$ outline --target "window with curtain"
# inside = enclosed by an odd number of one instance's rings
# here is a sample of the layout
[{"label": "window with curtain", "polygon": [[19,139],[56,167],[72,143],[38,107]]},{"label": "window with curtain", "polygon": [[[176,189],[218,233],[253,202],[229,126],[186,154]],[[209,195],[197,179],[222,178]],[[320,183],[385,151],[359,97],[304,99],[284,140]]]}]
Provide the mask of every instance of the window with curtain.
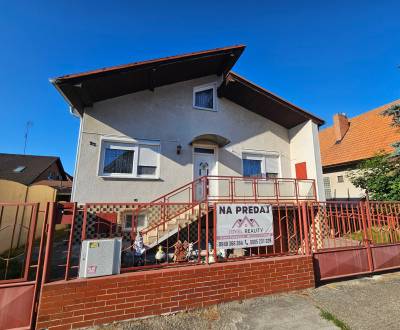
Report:
[{"label": "window with curtain", "polygon": [[203,86],[195,87],[193,91],[193,105],[195,108],[214,111],[216,110],[215,103],[215,87],[212,85],[206,85],[208,86]]},{"label": "window with curtain", "polygon": [[261,166],[261,160],[249,159],[243,159],[243,176],[250,177],[258,177],[262,175]]},{"label": "window with curtain", "polygon": [[242,157],[243,167],[243,176],[275,178],[279,176],[280,172],[280,168],[279,155],[274,153],[275,154],[261,153],[260,154],[254,153],[243,153]]},{"label": "window with curtain", "polygon": [[131,174],[133,169],[133,165],[134,151],[132,150],[125,150],[105,148],[104,165],[103,173],[112,173]]},{"label": "window with curtain", "polygon": [[119,177],[157,178],[159,175],[159,167],[160,147],[159,143],[155,142],[146,143],[146,141],[133,143],[107,140],[108,141],[102,141],[101,152],[101,166],[99,173],[103,176]]}]

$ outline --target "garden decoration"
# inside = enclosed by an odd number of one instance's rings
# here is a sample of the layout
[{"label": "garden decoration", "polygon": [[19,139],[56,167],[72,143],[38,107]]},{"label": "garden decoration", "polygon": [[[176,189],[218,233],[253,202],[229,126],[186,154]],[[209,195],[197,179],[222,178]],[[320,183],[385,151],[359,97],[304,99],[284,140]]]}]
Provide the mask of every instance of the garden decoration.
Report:
[{"label": "garden decoration", "polygon": [[133,247],[135,251],[135,256],[142,256],[145,251],[143,239],[142,234],[139,232],[136,237],[134,242]]},{"label": "garden decoration", "polygon": [[218,249],[217,252],[217,257],[223,259],[225,259],[227,255],[226,251],[227,252],[225,249]]},{"label": "garden decoration", "polygon": [[133,246],[134,250],[135,263],[139,265],[143,264],[143,255],[146,249],[144,247],[143,237],[142,236],[140,232],[139,232],[136,237]]},{"label": "garden decoration", "polygon": [[193,242],[192,242],[188,243],[188,244],[186,256],[187,260],[191,260],[195,255],[194,249],[193,248],[193,244],[194,246]]},{"label": "garden decoration", "polygon": [[181,262],[186,261],[187,250],[188,246],[189,243],[185,240],[183,243],[179,240],[174,244],[175,251],[174,252],[174,262]]},{"label": "garden decoration", "polygon": [[155,258],[157,263],[161,263],[161,262],[165,261],[166,255],[166,254],[163,250],[161,244],[158,248],[158,250],[155,256]]},{"label": "garden decoration", "polygon": [[209,243],[209,247],[208,252],[209,250],[208,262],[211,263],[215,263],[214,251],[212,247],[211,243]]}]

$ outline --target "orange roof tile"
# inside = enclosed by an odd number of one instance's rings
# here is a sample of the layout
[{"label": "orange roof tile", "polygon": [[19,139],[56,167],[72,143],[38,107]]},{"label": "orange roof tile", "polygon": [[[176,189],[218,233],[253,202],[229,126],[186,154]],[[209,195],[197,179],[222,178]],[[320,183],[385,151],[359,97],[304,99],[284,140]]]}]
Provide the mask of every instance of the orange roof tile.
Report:
[{"label": "orange roof tile", "polygon": [[380,151],[390,152],[394,150],[390,145],[397,141],[400,141],[400,131],[398,128],[391,126],[392,118],[381,116],[380,113],[393,104],[400,103],[400,99],[367,112],[353,118],[349,119],[350,127],[340,143],[336,143],[335,135],[333,126],[326,128],[319,133],[320,146],[321,150],[322,166],[329,166],[347,163],[359,160],[370,158]]}]

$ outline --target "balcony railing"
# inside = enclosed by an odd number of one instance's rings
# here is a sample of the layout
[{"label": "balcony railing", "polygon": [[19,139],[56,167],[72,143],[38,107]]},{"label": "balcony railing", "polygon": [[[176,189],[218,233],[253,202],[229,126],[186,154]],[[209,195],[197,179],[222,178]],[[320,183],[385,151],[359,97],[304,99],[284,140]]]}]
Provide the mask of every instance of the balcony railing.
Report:
[{"label": "balcony railing", "polygon": [[210,201],[227,201],[231,202],[269,200],[280,201],[278,200],[293,201],[317,200],[315,180],[311,179],[275,178],[246,177],[234,176],[207,176],[194,181],[195,201],[205,200]]}]

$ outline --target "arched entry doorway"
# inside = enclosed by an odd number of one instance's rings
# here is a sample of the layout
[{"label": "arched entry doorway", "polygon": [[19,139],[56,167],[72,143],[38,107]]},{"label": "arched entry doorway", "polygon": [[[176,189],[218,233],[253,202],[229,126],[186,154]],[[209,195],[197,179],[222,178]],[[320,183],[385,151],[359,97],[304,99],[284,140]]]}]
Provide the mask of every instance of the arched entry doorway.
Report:
[{"label": "arched entry doorway", "polygon": [[[193,148],[193,180],[203,176],[218,176],[218,158],[219,148],[223,147],[231,142],[226,138],[216,134],[204,134],[196,137],[190,143]],[[210,178],[208,194],[212,197],[218,197],[218,178]],[[200,197],[203,192],[200,191],[195,193]]]}]

